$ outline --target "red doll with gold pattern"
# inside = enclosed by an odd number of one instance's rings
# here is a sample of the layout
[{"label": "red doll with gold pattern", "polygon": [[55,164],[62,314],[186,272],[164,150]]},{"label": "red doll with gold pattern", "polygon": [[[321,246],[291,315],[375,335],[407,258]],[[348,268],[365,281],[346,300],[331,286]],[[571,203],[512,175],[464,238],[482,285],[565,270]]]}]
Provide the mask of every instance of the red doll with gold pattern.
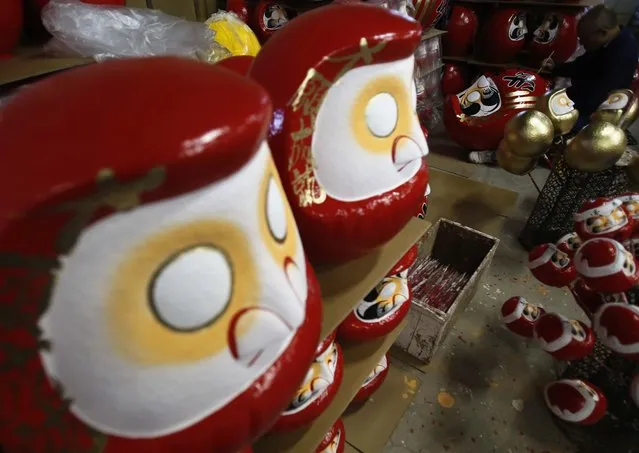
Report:
[{"label": "red doll with gold pattern", "polygon": [[329,431],[328,431],[315,451],[315,453],[344,453],[345,441],[346,436],[344,424],[340,417],[333,425]]},{"label": "red doll with gold pattern", "polygon": [[274,113],[269,134],[269,143],[310,259],[319,262],[344,262],[364,254],[394,237],[421,206],[428,184],[427,169],[423,158],[429,150],[417,117],[415,88],[413,80],[414,52],[421,39],[421,27],[417,22],[387,9],[365,4],[333,4],[304,13],[285,26],[265,44],[250,68],[249,75],[267,89],[274,103]]},{"label": "red doll with gold pattern", "polygon": [[[0,119],[0,150],[3,154],[0,184],[0,442],[5,453],[183,453],[240,452],[272,425],[289,401],[312,363],[320,333],[321,303],[317,282],[309,265],[265,138],[272,111],[268,93],[256,83],[218,66],[176,58],[120,59],[65,72],[25,88],[3,110]],[[221,108],[202,116],[201,105],[215,105]],[[140,129],[140,117],[149,123]]]},{"label": "red doll with gold pattern", "polygon": [[505,301],[501,308],[502,321],[507,328],[514,333],[527,338],[534,338],[534,327],[538,319],[546,312],[542,306],[529,303],[524,297],[516,296]]},{"label": "red doll with gold pattern", "polygon": [[545,387],[544,394],[546,404],[552,413],[560,419],[568,422],[589,425],[595,424],[605,416],[607,411],[607,399],[601,390],[593,384],[584,380],[570,379],[563,379],[550,383]]},{"label": "red doll with gold pattern", "polygon": [[444,123],[450,137],[461,146],[467,149],[496,149],[504,135],[504,129],[508,121],[520,111],[534,108],[537,100],[543,96],[546,90],[546,82],[540,75],[521,69],[507,69],[496,75],[482,75],[467,89],[454,95],[447,96],[444,105]]},{"label": "red doll with gold pattern", "polygon": [[273,427],[272,431],[290,431],[310,423],[322,413],[332,402],[341,384],[343,372],[343,358],[341,348],[335,340],[337,332],[333,332],[322,341],[317,348],[315,358],[304,379],[294,396]]},{"label": "red doll with gold pattern", "polygon": [[605,293],[619,293],[627,291],[639,284],[639,266],[633,255],[629,252],[617,241],[607,238],[599,238],[586,241],[578,251],[574,258],[575,267],[578,274],[592,290]]},{"label": "red doll with gold pattern", "polygon": [[483,59],[490,63],[505,63],[513,61],[515,57],[522,49],[525,43],[525,37],[528,32],[526,21],[526,14],[522,10],[511,8],[496,8],[483,23],[482,29],[479,40],[479,51]]},{"label": "red doll with gold pattern", "polygon": [[529,252],[528,267],[536,278],[541,282],[549,286],[558,287],[563,287],[567,286],[576,279],[577,273],[573,262],[569,256],[565,253],[560,251],[554,244],[541,244]]},{"label": "red doll with gold pattern", "polygon": [[389,358],[387,352],[379,361],[374,368],[366,378],[359,390],[351,401],[351,404],[360,404],[364,402],[369,398],[381,387],[387,376],[389,369]]},{"label": "red doll with gold pattern", "polygon": [[569,320],[562,315],[554,313],[546,313],[536,322],[534,328],[535,336],[539,341],[543,349],[554,357],[559,360],[575,360],[584,357],[590,353],[594,346],[595,338],[591,329],[582,322],[577,320]]},{"label": "red doll with gold pattern", "polygon": [[417,259],[418,248],[415,244],[390,271],[384,279],[370,291],[368,295],[355,307],[339,326],[338,333],[340,341],[368,341],[388,334],[400,324],[406,316],[410,308],[411,302],[411,293],[408,282],[408,270]]},{"label": "red doll with gold pattern", "polygon": [[575,224],[575,230],[583,241],[590,239],[603,237],[614,239],[621,242],[629,238],[632,234],[634,225],[624,209],[622,200],[618,198],[603,197],[586,201],[574,216]]}]

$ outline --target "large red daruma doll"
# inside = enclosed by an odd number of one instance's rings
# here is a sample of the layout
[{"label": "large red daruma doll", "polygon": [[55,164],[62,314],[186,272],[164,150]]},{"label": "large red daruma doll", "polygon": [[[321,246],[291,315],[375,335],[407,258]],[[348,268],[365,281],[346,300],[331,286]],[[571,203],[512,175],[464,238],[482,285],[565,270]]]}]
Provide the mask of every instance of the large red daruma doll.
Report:
[{"label": "large red daruma doll", "polygon": [[551,57],[555,63],[562,63],[566,61],[573,55],[576,50],[578,45],[577,26],[577,16],[552,12],[546,14],[541,24],[533,31],[533,38],[527,46],[529,53],[529,58],[532,65],[537,66],[541,64],[546,58]]},{"label": "large red daruma doll", "polygon": [[[0,124],[0,149],[4,156],[0,176],[0,286],[6,289],[0,296],[0,443],[6,453],[129,453],[238,452],[268,429],[287,405],[313,360],[320,333],[321,305],[316,279],[305,259],[303,247],[265,139],[272,111],[268,95],[258,84],[222,68],[178,58],[147,58],[112,61],[69,71],[28,87],[4,108]],[[200,115],[198,105],[217,104],[216,114]],[[135,125],[142,116],[152,125],[142,129]]]},{"label": "large red daruma doll", "polygon": [[482,75],[467,89],[455,95],[447,96],[444,105],[444,123],[450,137],[461,146],[470,150],[474,149],[485,150],[496,149],[504,134],[504,129],[507,122],[520,111],[534,108],[537,99],[544,95],[546,88],[546,81],[539,75],[525,70],[517,69],[506,69],[502,73],[492,76]]},{"label": "large red daruma doll", "polygon": [[510,8],[501,8],[494,11],[486,20],[483,24],[479,40],[479,44],[481,56],[484,60],[490,63],[504,63],[512,61],[515,57],[522,49],[525,43],[524,39],[528,31],[526,23],[526,14],[521,10]]},{"label": "large red daruma doll", "polygon": [[386,9],[364,4],[333,4],[305,13],[286,25],[265,44],[250,69],[249,75],[265,87],[273,99],[274,113],[269,136],[269,143],[309,256],[316,262],[343,262],[364,254],[392,238],[418,210],[424,198],[428,182],[427,167],[423,158],[429,150],[416,114],[416,97],[413,79],[414,52],[420,40],[421,30],[419,23]]}]

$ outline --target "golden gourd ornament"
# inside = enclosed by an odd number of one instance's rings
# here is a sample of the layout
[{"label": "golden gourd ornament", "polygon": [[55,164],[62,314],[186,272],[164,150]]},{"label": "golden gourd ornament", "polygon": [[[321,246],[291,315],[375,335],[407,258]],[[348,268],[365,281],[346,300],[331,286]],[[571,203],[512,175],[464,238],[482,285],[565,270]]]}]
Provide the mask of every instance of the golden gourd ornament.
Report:
[{"label": "golden gourd ornament", "polygon": [[537,165],[538,158],[531,158],[521,157],[513,153],[506,141],[502,140],[499,145],[496,153],[497,161],[500,167],[511,174],[520,175],[524,175],[530,173]]},{"label": "golden gourd ornament", "polygon": [[608,169],[615,165],[624,152],[626,147],[626,137],[624,131],[620,128],[608,122],[596,122],[588,125],[581,130],[568,144],[565,151],[564,158],[567,164],[571,167],[578,170],[588,172],[596,172]]},{"label": "golden gourd ornament", "polygon": [[513,154],[517,156],[530,159],[539,157],[545,153],[552,143],[554,135],[554,126],[551,120],[542,112],[535,110],[528,110],[519,113],[509,120],[505,127],[504,134],[504,140]]}]

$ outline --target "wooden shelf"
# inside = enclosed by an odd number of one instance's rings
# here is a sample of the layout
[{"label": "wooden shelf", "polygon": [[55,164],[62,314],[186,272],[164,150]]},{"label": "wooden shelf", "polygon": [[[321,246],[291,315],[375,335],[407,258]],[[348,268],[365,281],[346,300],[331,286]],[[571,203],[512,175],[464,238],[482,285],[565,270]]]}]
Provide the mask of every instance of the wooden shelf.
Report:
[{"label": "wooden shelf", "polygon": [[[533,68],[519,62],[497,63],[490,63],[475,59],[471,56],[467,57],[461,57],[443,56],[442,59],[446,62],[458,62],[476,66],[482,66],[500,68],[518,68],[526,70],[535,72],[539,72],[539,67]],[[544,74],[548,75],[547,71],[541,71],[540,74],[544,75]]]},{"label": "wooden shelf", "polygon": [[389,372],[382,386],[361,406],[353,410],[349,408],[342,418],[345,426],[346,440],[355,450],[365,453],[381,453],[384,447],[404,413],[414,398],[422,382],[411,374],[394,365],[391,357]]},{"label": "wooden shelf", "polygon": [[[329,407],[310,425],[293,432],[269,435],[259,440],[253,447],[255,453],[313,453],[325,434],[346,409],[368,375],[382,356],[388,350],[406,324],[403,323],[385,337],[372,341],[353,344],[342,345],[344,357],[344,372],[342,382],[337,394]],[[400,256],[398,251],[395,256]]]},{"label": "wooden shelf", "polygon": [[315,268],[320,285],[323,302],[323,308],[322,339],[332,332],[349,313],[386,274],[409,248],[430,228],[431,224],[427,221],[414,218],[389,242],[366,256],[337,266]]},{"label": "wooden shelf", "polygon": [[560,2],[556,2],[540,0],[541,1],[531,0],[455,0],[455,3],[471,3],[493,5],[501,4],[505,5],[518,6],[551,6],[555,8],[562,8],[567,7],[571,8],[578,7],[585,7],[594,6],[598,4],[602,4],[603,0],[584,0]]}]

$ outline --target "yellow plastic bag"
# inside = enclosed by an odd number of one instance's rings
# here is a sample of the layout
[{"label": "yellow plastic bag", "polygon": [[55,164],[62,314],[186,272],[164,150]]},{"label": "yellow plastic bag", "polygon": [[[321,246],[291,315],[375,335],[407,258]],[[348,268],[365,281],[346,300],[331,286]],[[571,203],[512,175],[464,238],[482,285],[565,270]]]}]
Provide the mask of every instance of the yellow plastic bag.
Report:
[{"label": "yellow plastic bag", "polygon": [[260,49],[260,45],[255,35],[248,25],[243,22],[237,15],[231,12],[219,11],[211,16],[206,22],[207,26],[215,32],[215,41],[229,51],[230,56],[241,56],[243,55],[256,56]]}]

